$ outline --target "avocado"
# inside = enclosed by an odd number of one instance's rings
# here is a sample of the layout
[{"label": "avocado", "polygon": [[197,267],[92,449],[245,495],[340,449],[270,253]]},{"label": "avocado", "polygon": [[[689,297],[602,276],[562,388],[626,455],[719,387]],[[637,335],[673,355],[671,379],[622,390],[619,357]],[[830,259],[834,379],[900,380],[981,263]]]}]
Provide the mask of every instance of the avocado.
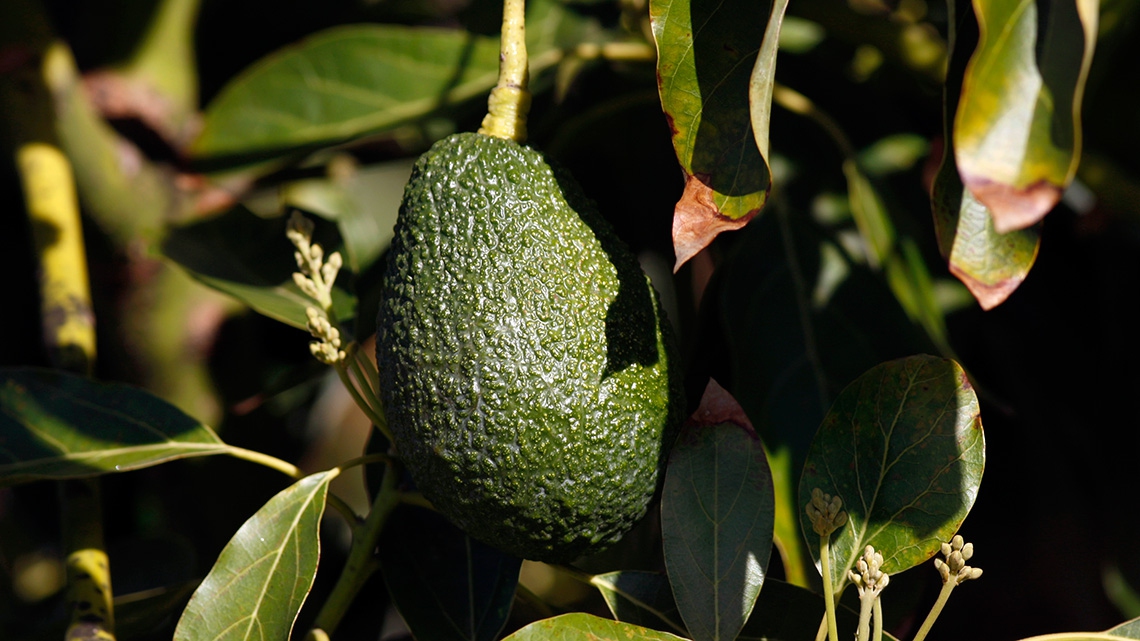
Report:
[{"label": "avocado", "polygon": [[418,487],[438,510],[471,536],[520,557],[547,562],[569,562],[618,540],[648,510],[683,413],[679,357],[655,292],[633,256],[565,171],[551,166],[539,152],[509,139],[463,132],[441,140],[419,158],[406,187],[388,257],[378,316],[377,351],[381,395],[398,452]]}]

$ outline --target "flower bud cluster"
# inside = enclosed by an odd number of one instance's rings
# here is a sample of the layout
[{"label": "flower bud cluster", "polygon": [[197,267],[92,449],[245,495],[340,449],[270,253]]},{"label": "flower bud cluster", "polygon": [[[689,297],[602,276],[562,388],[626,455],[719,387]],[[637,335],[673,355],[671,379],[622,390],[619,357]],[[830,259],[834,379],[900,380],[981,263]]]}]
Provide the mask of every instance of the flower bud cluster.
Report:
[{"label": "flower bud cluster", "polygon": [[330,322],[328,316],[332,308],[332,288],[343,262],[339,252],[334,252],[325,259],[323,248],[318,244],[312,242],[313,223],[298,212],[294,212],[289,219],[286,234],[296,248],[294,256],[300,271],[293,273],[294,282],[303,293],[317,302],[319,306],[306,306],[307,328],[311,335],[319,340],[310,343],[310,351],[321,362],[331,365],[343,361],[347,354],[340,349],[342,343],[339,330]]},{"label": "flower bud cluster", "polygon": [[805,507],[808,518],[812,525],[814,531],[821,536],[827,536],[847,523],[848,517],[846,512],[842,510],[842,500],[837,496],[833,497],[829,494],[823,493],[820,488],[813,488],[811,500]]},{"label": "flower bud cluster", "polygon": [[876,596],[889,584],[889,575],[881,571],[883,556],[871,546],[867,545],[861,558],[856,561],[855,570],[850,570],[848,576],[856,586],[861,598],[868,592],[872,598]]},{"label": "flower bud cluster", "polygon": [[934,564],[941,576],[944,583],[949,582],[952,576],[958,585],[965,581],[979,578],[982,574],[982,569],[966,565],[966,561],[973,556],[973,544],[965,542],[962,536],[956,534],[950,542],[944,542],[941,546],[941,551],[945,559],[935,559]]},{"label": "flower bud cluster", "polygon": [[334,252],[325,260],[323,248],[318,244],[312,242],[313,223],[295,210],[288,222],[286,235],[297,249],[294,256],[300,271],[293,274],[294,281],[301,291],[318,302],[321,308],[327,311],[332,306],[331,295],[332,289],[339,270],[343,265],[343,260],[339,252]]}]

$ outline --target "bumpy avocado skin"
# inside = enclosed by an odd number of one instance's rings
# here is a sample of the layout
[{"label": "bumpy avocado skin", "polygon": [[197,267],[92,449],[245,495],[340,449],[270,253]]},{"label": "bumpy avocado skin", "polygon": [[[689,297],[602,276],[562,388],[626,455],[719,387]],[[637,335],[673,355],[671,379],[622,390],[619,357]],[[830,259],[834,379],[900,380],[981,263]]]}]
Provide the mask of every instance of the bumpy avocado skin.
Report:
[{"label": "bumpy avocado skin", "polygon": [[569,562],[619,539],[648,510],[683,412],[679,359],[655,292],[635,259],[565,172],[551,167],[538,152],[512,141],[472,133],[454,135],[437,143],[417,161],[406,189],[390,251],[378,318],[377,350],[382,396],[399,453],[422,491],[444,515],[472,536],[520,557],[550,562]]}]

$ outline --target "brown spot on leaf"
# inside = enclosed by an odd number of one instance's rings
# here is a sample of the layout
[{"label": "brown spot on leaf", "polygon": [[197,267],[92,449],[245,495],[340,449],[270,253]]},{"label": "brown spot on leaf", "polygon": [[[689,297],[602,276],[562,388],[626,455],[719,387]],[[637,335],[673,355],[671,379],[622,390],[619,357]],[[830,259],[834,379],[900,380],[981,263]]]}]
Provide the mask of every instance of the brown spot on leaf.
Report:
[{"label": "brown spot on leaf", "polygon": [[964,184],[973,194],[977,200],[989,208],[992,213],[995,230],[1002,234],[1026,228],[1041,221],[1060,200],[1062,193],[1062,187],[1043,180],[1023,188],[996,182],[980,176],[963,174],[962,179]]},{"label": "brown spot on leaf", "polygon": [[714,380],[710,378],[707,384],[698,408],[687,420],[687,426],[708,427],[728,423],[740,426],[754,438],[758,438],[751,422],[735,398]]},{"label": "brown spot on leaf", "polygon": [[995,283],[985,283],[973,277],[955,265],[951,264],[949,269],[968,289],[984,310],[990,310],[1005,301],[1020,285],[1025,277],[1013,277],[1004,279]]},{"label": "brown spot on leaf", "polygon": [[754,210],[739,218],[735,219],[721,215],[713,199],[713,190],[695,174],[687,178],[685,189],[675,208],[673,223],[673,240],[676,259],[674,273],[687,261],[711,243],[716,236],[723,231],[739,229],[748,223],[758,210]]}]

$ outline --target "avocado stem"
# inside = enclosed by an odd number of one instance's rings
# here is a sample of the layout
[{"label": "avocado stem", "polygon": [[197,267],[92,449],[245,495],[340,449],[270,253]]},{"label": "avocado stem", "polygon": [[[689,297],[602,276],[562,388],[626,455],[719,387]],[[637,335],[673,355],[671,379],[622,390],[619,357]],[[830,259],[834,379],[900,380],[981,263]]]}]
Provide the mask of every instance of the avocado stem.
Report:
[{"label": "avocado stem", "polygon": [[526,121],[531,99],[528,89],[529,73],[525,34],[525,0],[504,0],[504,9],[501,38],[499,79],[488,100],[488,111],[478,132],[485,135],[509,139],[520,143],[525,142],[527,136]]}]

